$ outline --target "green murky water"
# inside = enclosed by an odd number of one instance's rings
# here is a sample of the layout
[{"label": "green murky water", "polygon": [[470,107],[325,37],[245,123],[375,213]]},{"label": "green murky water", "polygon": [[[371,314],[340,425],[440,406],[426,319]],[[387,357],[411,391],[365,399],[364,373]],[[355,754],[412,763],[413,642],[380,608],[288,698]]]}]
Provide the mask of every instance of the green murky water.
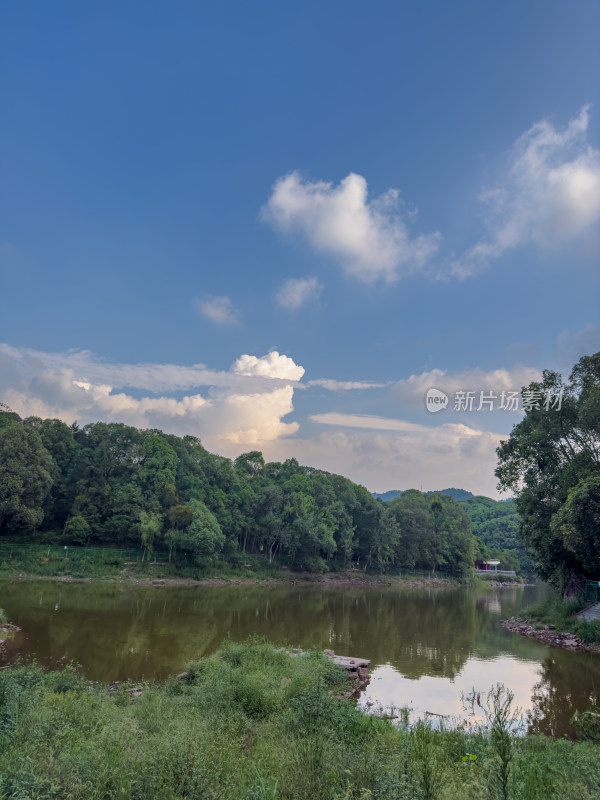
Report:
[{"label": "green murky water", "polygon": [[544,587],[508,589],[483,594],[468,590],[403,590],[392,587],[333,589],[309,587],[183,587],[53,583],[33,581],[1,581],[0,604],[22,631],[9,646],[9,657],[35,658],[49,666],[76,660],[90,679],[105,681],[164,677],[183,668],[187,660],[212,653],[227,636],[239,641],[254,633],[298,648],[332,648],[339,654],[366,657],[373,662],[371,683],[359,702],[370,708],[393,706],[410,708],[412,717],[426,713],[465,717],[460,697],[474,688],[483,693],[499,680],[509,687],[525,713],[530,729],[555,736],[570,732],[569,720],[575,710],[583,710],[600,701],[600,656],[562,651],[512,634],[499,627],[499,619],[517,614],[520,608],[542,598]]}]

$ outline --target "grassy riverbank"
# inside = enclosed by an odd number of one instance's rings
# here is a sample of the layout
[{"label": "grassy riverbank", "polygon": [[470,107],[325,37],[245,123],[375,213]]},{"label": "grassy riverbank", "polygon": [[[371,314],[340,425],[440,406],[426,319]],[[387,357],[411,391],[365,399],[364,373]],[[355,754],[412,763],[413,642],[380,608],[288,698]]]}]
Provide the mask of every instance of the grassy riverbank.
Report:
[{"label": "grassy riverbank", "polygon": [[405,585],[458,586],[459,582],[454,578],[425,571],[404,571],[388,574],[353,569],[322,573],[300,572],[292,571],[277,563],[270,564],[265,557],[241,555],[235,562],[218,561],[204,566],[169,561],[166,555],[159,556],[156,561],[144,561],[134,552],[95,548],[67,548],[21,547],[14,545],[0,549],[0,577],[15,577],[62,580],[94,580],[123,582],[136,584],[157,583],[178,585],[263,584],[317,583],[329,586],[378,585],[400,584]]},{"label": "grassy riverbank", "polygon": [[554,596],[541,603],[524,608],[519,614],[520,618],[528,621],[534,628],[543,629],[547,626],[559,633],[573,633],[586,645],[600,645],[600,622],[594,622],[578,619],[576,614],[584,608],[586,604],[583,598],[567,600]]},{"label": "grassy riverbank", "polygon": [[215,656],[190,664],[188,680],[172,679],[163,685],[143,686],[139,696],[124,684],[111,694],[105,686],[88,684],[74,669],[45,673],[37,666],[10,668],[0,672],[0,797],[7,798],[94,800],[113,798],[172,800],[187,798],[352,800],[384,800],[518,798],[524,800],[591,800],[600,796],[599,746],[589,742],[556,741],[535,737],[513,738],[506,733],[508,718],[496,702],[495,728],[473,733],[458,730],[439,732],[421,724],[409,729],[362,713],[352,702],[335,699],[347,687],[344,673],[318,652],[293,658],[263,643],[225,644]]},{"label": "grassy riverbank", "polygon": [[520,576],[495,575],[491,573],[487,575],[479,573],[474,575],[472,585],[480,589],[507,588],[512,588],[526,585],[526,581]]}]

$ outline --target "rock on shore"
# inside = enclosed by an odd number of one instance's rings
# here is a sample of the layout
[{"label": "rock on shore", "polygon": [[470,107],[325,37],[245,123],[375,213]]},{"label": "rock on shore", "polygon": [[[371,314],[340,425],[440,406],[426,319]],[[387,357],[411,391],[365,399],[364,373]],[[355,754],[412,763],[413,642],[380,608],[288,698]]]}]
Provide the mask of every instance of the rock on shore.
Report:
[{"label": "rock on shore", "polygon": [[331,649],[324,649],[324,655],[333,660],[339,666],[343,668],[347,671],[348,680],[350,681],[351,687],[347,692],[343,693],[343,697],[348,697],[357,696],[366,687],[369,682],[369,674],[370,660],[361,658],[348,657],[336,655]]},{"label": "rock on shore", "polygon": [[527,619],[517,618],[512,618],[500,621],[500,624],[506,629],[524,636],[535,639],[547,645],[573,651],[577,651],[586,650],[594,652],[600,652],[600,645],[593,646],[585,645],[577,635],[568,632],[560,633],[555,630],[554,626],[550,625],[546,625],[541,629],[534,627]]}]

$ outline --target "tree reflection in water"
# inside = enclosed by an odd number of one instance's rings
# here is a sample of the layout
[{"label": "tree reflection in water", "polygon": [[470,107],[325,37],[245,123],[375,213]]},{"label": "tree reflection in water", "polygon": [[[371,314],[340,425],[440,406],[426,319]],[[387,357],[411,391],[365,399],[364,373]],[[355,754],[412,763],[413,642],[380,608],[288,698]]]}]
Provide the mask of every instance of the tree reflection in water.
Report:
[{"label": "tree reflection in water", "polygon": [[570,721],[576,711],[584,711],[600,702],[600,665],[598,656],[590,653],[572,653],[556,649],[541,663],[541,680],[534,685],[532,692],[532,708],[528,717],[529,731],[555,737],[575,734]]}]

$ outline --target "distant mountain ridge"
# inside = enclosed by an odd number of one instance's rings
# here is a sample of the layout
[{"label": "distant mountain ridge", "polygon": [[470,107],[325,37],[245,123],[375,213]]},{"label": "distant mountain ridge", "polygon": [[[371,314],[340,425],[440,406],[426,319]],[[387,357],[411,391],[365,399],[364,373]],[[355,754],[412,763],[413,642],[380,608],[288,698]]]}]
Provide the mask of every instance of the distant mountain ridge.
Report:
[{"label": "distant mountain ridge", "polygon": [[[423,495],[440,494],[452,496],[456,501],[465,500],[474,496],[471,492],[463,489],[453,488],[447,488],[449,489],[422,492]],[[383,493],[372,493],[373,497],[383,500],[384,502],[388,502],[401,495],[403,490],[390,490]]]}]

